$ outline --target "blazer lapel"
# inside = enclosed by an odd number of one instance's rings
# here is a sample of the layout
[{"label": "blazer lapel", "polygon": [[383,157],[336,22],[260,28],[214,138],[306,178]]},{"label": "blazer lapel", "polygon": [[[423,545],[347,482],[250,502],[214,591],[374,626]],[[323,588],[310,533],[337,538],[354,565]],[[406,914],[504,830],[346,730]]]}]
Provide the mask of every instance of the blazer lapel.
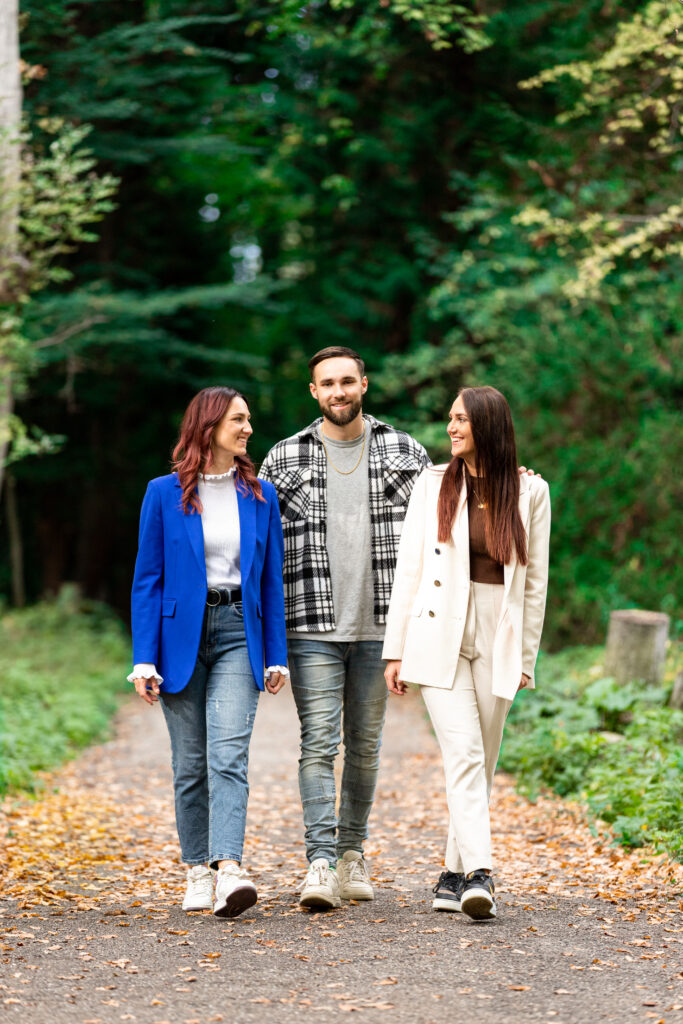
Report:
[{"label": "blazer lapel", "polygon": [[463,484],[454,523],[452,529],[452,535],[457,553],[461,560],[465,573],[465,578],[469,580],[470,571],[469,548],[469,522],[467,506],[467,491]]},{"label": "blazer lapel", "polygon": [[[180,514],[183,520],[187,532],[190,545],[202,574],[206,577],[206,565],[204,549],[204,541],[201,517],[196,511],[186,514],[181,509]],[[180,484],[176,485],[180,490]]]},{"label": "blazer lapel", "polygon": [[[528,524],[530,504],[530,489],[525,475],[520,478],[520,493],[518,506],[523,525],[528,534]],[[512,557],[509,563],[506,563],[504,567],[504,577],[505,593],[509,591],[517,564],[517,557],[516,552],[513,547]]]},{"label": "blazer lapel", "polygon": [[243,588],[250,572],[255,552],[256,528],[256,499],[250,494],[246,496],[242,494],[240,488],[236,487],[240,529],[240,569],[242,586]]}]

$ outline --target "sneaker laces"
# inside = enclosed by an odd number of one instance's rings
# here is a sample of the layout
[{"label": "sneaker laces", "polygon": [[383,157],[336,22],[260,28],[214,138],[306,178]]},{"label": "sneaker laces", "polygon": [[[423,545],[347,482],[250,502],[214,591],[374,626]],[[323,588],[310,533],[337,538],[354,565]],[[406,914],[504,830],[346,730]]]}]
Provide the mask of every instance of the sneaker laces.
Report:
[{"label": "sneaker laces", "polygon": [[191,866],[188,870],[188,878],[191,880],[196,880],[210,877],[210,869],[201,864]]},{"label": "sneaker laces", "polygon": [[213,873],[202,865],[194,865],[188,870],[187,885],[188,890],[192,895],[206,891],[212,892],[213,880]]},{"label": "sneaker laces", "polygon": [[464,876],[460,873],[445,871],[441,873],[437,882],[433,887],[432,891],[435,893],[441,890],[445,889],[457,895],[463,884],[464,880]]},{"label": "sneaker laces", "polygon": [[368,882],[369,878],[364,859],[360,858],[359,859],[353,860],[349,863],[349,881],[362,882]]},{"label": "sneaker laces", "polygon": [[232,877],[245,879],[248,878],[246,870],[240,866],[238,867],[234,865],[225,865],[218,870],[218,875],[224,877]]},{"label": "sneaker laces", "polygon": [[478,869],[468,875],[465,883],[479,885],[489,889],[492,894],[494,890],[494,885],[492,876],[486,873],[486,871],[482,869]]},{"label": "sneaker laces", "polygon": [[329,870],[328,866],[324,863],[315,863],[310,865],[307,878],[307,885],[323,885],[327,884],[327,874]]}]

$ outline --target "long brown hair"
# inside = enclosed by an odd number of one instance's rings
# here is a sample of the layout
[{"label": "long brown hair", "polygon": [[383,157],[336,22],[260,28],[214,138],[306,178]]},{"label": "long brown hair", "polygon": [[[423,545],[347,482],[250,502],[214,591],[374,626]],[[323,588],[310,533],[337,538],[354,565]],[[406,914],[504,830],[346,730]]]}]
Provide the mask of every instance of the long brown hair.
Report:
[{"label": "long brown hair", "polygon": [[[209,468],[211,463],[211,444],[214,430],[223,418],[235,397],[247,401],[242,394],[227,386],[212,386],[202,390],[190,401],[182,420],[178,440],[173,452],[173,470],[177,473],[182,490],[181,505],[186,515],[194,510],[201,514],[202,507],[196,490],[199,474]],[[257,499],[263,501],[261,486],[256,474],[252,460],[246,455],[235,455],[235,485],[245,495],[251,494]]]},{"label": "long brown hair", "polygon": [[[475,451],[476,484],[477,496],[488,508],[486,519],[486,543],[490,554],[498,563],[507,564],[511,559],[514,546],[519,564],[526,565],[528,560],[526,536],[518,507],[520,487],[514,428],[508,403],[503,395],[492,386],[461,388],[460,393],[470,424]],[[471,479],[463,459],[456,456],[450,461],[442,480],[438,502],[438,540],[446,543],[450,537],[463,486],[471,489]]]}]

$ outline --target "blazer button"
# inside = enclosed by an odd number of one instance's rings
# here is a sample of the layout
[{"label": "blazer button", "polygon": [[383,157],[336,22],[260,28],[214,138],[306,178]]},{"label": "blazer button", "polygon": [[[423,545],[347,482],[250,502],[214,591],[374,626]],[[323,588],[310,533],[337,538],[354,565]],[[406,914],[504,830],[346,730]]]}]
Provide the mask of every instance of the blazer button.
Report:
[{"label": "blazer button", "polygon": [[441,585],[441,581],[435,579],[434,584],[436,587],[440,587]]},{"label": "blazer button", "polygon": [[429,613],[429,617],[435,617],[435,612],[431,610],[429,610],[428,615]]},{"label": "blazer button", "polygon": [[435,553],[438,555],[442,554],[441,553],[440,548],[436,547],[435,549]]}]

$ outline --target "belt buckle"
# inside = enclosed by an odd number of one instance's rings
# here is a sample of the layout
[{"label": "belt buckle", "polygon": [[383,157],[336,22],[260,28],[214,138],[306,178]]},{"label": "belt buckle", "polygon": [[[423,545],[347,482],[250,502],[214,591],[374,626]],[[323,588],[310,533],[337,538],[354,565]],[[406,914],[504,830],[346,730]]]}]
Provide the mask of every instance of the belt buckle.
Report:
[{"label": "belt buckle", "polygon": [[[208,588],[207,593],[206,605],[210,607],[215,607],[221,605],[221,594],[219,589],[213,588]],[[209,600],[209,598],[215,596],[216,600]]]}]

